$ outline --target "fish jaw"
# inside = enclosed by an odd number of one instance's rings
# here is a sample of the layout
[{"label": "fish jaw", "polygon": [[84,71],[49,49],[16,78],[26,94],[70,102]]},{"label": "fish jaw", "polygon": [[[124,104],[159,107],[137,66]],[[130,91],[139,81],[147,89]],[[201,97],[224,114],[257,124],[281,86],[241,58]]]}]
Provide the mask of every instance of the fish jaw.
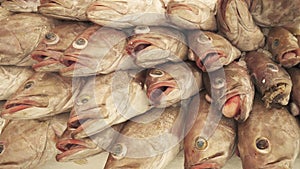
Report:
[{"label": "fish jaw", "polygon": [[31,67],[36,71],[42,71],[57,72],[61,69],[65,67],[63,64],[61,64],[59,60],[62,55],[62,53],[57,51],[35,51],[31,53],[31,58],[39,62],[35,64]]},{"label": "fish jaw", "polygon": [[123,1],[119,0],[120,1],[97,1],[92,3],[87,10],[87,14],[88,18],[98,20],[111,21],[116,20],[121,17],[128,12],[128,8],[127,1]]},{"label": "fish jaw", "polygon": [[300,62],[300,48],[299,48],[292,50],[288,50],[288,51],[284,53],[279,57],[278,58],[279,63],[283,66],[287,68],[289,68],[299,64]]},{"label": "fish jaw", "polygon": [[227,58],[227,57],[224,52],[225,51],[219,50],[211,50],[213,51],[208,51],[201,56],[196,59],[196,64],[201,70],[205,72],[209,72],[214,71],[222,67],[225,64],[220,62],[220,58],[225,57],[223,58]]},{"label": "fish jaw", "polygon": [[201,164],[197,164],[193,165],[190,167],[188,168],[191,169],[208,169],[206,168],[220,169],[220,167],[218,163],[203,163]]}]

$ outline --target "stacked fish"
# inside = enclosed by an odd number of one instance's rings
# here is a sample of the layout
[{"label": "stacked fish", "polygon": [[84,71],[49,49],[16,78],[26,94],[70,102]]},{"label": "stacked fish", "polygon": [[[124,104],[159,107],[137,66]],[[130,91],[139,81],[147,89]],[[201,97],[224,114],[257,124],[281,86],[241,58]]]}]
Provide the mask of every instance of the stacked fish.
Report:
[{"label": "stacked fish", "polygon": [[54,157],[58,162],[77,161],[105,152],[110,154],[105,165],[105,169],[118,168],[165,168],[169,162],[173,160],[180,151],[184,150],[185,161],[182,167],[194,169],[222,168],[236,151],[242,162],[243,169],[292,169],[300,150],[300,126],[297,117],[300,113],[300,13],[300,0],[294,0],[109,0],[0,0],[0,103],[1,107],[0,132],[0,169],[25,168],[37,168]]}]

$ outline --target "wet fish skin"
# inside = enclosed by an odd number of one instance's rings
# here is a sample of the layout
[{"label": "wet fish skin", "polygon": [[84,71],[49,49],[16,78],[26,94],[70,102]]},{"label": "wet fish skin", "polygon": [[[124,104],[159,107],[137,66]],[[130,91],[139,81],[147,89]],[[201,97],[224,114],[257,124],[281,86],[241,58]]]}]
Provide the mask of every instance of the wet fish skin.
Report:
[{"label": "wet fish skin", "polygon": [[262,99],[265,103],[267,107],[278,104],[283,106],[288,104],[292,87],[292,83],[291,78],[285,69],[280,66],[271,59],[272,58],[271,54],[267,51],[263,50],[259,50],[257,51],[252,51],[247,53],[245,59],[252,80],[258,92],[262,94]]},{"label": "wet fish skin", "polygon": [[229,64],[240,57],[241,53],[240,50],[235,47],[226,39],[220,35],[217,34],[212,32],[206,31],[189,31],[188,36],[189,51],[188,56],[189,59],[196,62],[197,66],[203,71],[205,72],[209,72],[214,71],[221,68],[225,65]]},{"label": "wet fish skin", "polygon": [[5,1],[1,3],[1,6],[8,10],[12,12],[37,12],[37,9],[40,4],[41,4],[41,0],[5,0]]},{"label": "wet fish skin", "polygon": [[31,54],[31,58],[39,62],[35,64],[31,67],[33,67],[35,71],[46,72],[57,72],[61,69],[65,67],[66,66],[60,63],[60,59],[64,52],[72,43],[75,38],[86,29],[88,28],[89,24],[76,22],[69,22],[65,21],[65,22],[57,26],[47,33],[44,38],[38,45],[35,49]]},{"label": "wet fish skin", "polygon": [[285,107],[279,108],[266,108],[261,100],[260,96],[256,96],[254,103],[253,109],[251,114],[247,121],[238,124],[238,148],[241,160],[242,160],[243,169],[257,169],[262,168],[266,169],[281,168],[285,168],[292,169],[297,156],[299,152],[300,135],[299,134],[300,129],[295,118],[289,113]]},{"label": "wet fish skin", "polygon": [[300,78],[300,72],[299,68],[291,68],[287,70],[291,78],[293,86],[292,85],[291,100],[289,104],[290,108],[290,112],[295,116],[300,114],[300,97],[299,90],[298,90],[300,86],[300,81],[299,76]]},{"label": "wet fish skin", "polygon": [[297,38],[291,33],[286,29],[281,27],[275,27],[270,29],[267,39],[267,45],[269,50],[272,54],[274,60],[282,65],[283,67],[288,68],[298,65],[300,62],[300,47],[299,47]]},{"label": "wet fish skin", "polygon": [[9,16],[13,14],[14,13],[10,12],[1,6],[0,7],[0,20],[4,19]]}]

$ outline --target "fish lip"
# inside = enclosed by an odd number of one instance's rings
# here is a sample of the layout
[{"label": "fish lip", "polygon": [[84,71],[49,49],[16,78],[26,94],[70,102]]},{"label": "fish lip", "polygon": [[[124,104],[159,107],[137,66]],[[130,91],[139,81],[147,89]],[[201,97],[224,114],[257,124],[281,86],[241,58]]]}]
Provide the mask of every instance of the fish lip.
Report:
[{"label": "fish lip", "polygon": [[[68,72],[74,72],[75,69],[80,69],[86,67],[88,67],[82,63],[78,61],[80,60],[77,55],[63,55],[61,58],[60,62],[67,67],[60,69],[60,73],[63,74],[67,73]],[[69,63],[70,62],[72,63]]]},{"label": "fish lip", "polygon": [[63,66],[62,65],[59,60],[55,58],[60,58],[62,56],[62,52],[56,51],[35,51],[31,53],[31,58],[39,62],[35,64],[31,67],[36,70],[37,70],[42,67],[55,64],[60,65],[59,67]]},{"label": "fish lip", "polygon": [[[210,70],[213,71],[214,70],[224,65],[220,65],[215,68],[213,68],[213,70],[210,69],[212,69],[211,66],[212,66],[214,62],[218,60],[222,57],[226,57],[225,52],[221,50],[210,50],[206,52],[202,55],[196,59],[196,64],[201,70],[205,71]],[[212,54],[213,54],[213,57],[209,56]]]},{"label": "fish lip", "polygon": [[[222,110],[224,106],[227,102],[229,100],[234,97],[239,96],[240,100],[240,103],[242,103],[244,98],[240,96],[244,94],[233,92],[235,93],[227,94],[225,96],[226,99],[224,99],[225,101],[222,105],[221,110]],[[241,119],[240,118],[242,115],[241,109],[240,107],[239,112],[236,113],[238,114],[235,114],[233,118],[237,119]]]},{"label": "fish lip", "polygon": [[[298,61],[290,65],[293,66],[294,66],[300,63],[300,48],[298,48],[296,49],[287,50],[287,51],[282,53],[279,58],[278,57],[279,62],[284,64],[284,62],[287,62],[291,60],[295,60]],[[289,53],[295,53],[296,57],[290,58],[285,58],[285,55]]]},{"label": "fish lip", "polygon": [[38,7],[52,7],[63,6],[64,8],[68,8],[64,3],[63,5],[62,1],[56,0],[47,0],[46,2],[42,2],[41,0],[41,5]]},{"label": "fish lip", "polygon": [[[147,96],[152,102],[160,104],[159,103],[160,101],[163,96],[163,94],[162,93],[164,93],[164,95],[168,95],[171,92],[176,88],[177,84],[174,80],[169,81],[159,82],[149,85],[147,91]],[[167,89],[165,90],[163,90],[159,97],[152,98],[154,97],[152,96],[154,91],[163,87],[167,87]]]},{"label": "fish lip", "polygon": [[62,161],[66,160],[67,157],[71,155],[86,149],[92,149],[92,147],[85,142],[83,141],[85,140],[74,139],[70,138],[70,139],[59,140],[56,144],[56,148],[62,152],[62,153],[56,155],[56,160],[58,161]]},{"label": "fish lip", "polygon": [[[140,40],[139,39],[135,40],[129,41],[127,47],[126,45],[126,50],[129,55],[133,57],[137,57],[138,54],[142,52],[146,49],[151,46],[152,46],[154,45],[150,42],[145,40]],[[146,47],[142,49],[136,49],[141,45],[145,45]]]},{"label": "fish lip", "polygon": [[8,101],[4,104],[3,108],[4,107],[2,112],[1,115],[8,114],[12,114],[19,111],[29,108],[33,107],[37,107],[44,108],[48,106],[48,103],[47,105],[43,105],[33,100],[25,99],[21,100],[14,100]]},{"label": "fish lip", "polygon": [[167,8],[167,12],[168,14],[172,14],[173,11],[181,10],[184,9],[182,10],[187,10],[192,12],[196,14],[196,12],[189,6],[193,6],[192,5],[188,5],[183,3],[171,3],[173,4],[169,4]]},{"label": "fish lip", "polygon": [[194,164],[190,166],[190,169],[206,169],[208,168],[219,169],[221,168],[219,164],[215,162],[199,162],[201,163]]},{"label": "fish lip", "polygon": [[[121,17],[128,12],[128,10],[125,12],[121,10],[125,8],[120,5],[118,5],[122,7],[118,8],[119,7],[114,8],[110,7],[113,5],[107,5],[105,2],[97,1],[94,2],[89,6],[87,10],[88,15],[90,15],[93,13],[90,11],[101,11],[99,12],[106,11],[112,11],[116,12],[115,15],[119,15],[114,17],[114,18]],[[100,17],[101,19],[106,20],[111,20],[111,19],[104,17]],[[115,4],[118,4],[118,2],[115,2]],[[125,1],[122,3],[126,3]],[[109,2],[107,3],[111,3],[113,2]],[[94,9],[98,8],[97,9],[97,10]]]}]

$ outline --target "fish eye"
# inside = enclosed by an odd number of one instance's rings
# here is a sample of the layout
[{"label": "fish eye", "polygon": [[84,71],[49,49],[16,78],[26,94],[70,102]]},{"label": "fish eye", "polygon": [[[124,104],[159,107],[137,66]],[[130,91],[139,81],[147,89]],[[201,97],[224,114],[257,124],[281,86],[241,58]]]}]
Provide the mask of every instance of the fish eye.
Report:
[{"label": "fish eye", "polygon": [[212,38],[203,33],[204,34],[199,35],[197,39],[198,42],[201,43],[208,43],[212,41]]},{"label": "fish eye", "polygon": [[112,153],[112,157],[119,160],[120,159],[124,158],[127,152],[127,147],[123,144],[119,143],[117,144],[112,148],[112,152],[110,153]]},{"label": "fish eye", "polygon": [[278,66],[274,64],[270,63],[267,63],[266,65],[267,69],[271,70],[273,72],[278,72],[279,70]]},{"label": "fish eye", "polygon": [[149,33],[150,32],[150,28],[147,26],[136,26],[134,29],[134,33],[136,34],[140,34]]},{"label": "fish eye", "polygon": [[262,138],[258,138],[256,141],[256,148],[262,153],[266,153],[270,152],[270,144],[268,139],[263,137]]},{"label": "fish eye", "polygon": [[50,32],[45,35],[46,43],[47,44],[54,44],[58,43],[59,39],[59,36],[52,32]]},{"label": "fish eye", "polygon": [[275,47],[278,47],[280,43],[279,39],[275,39],[273,43],[274,48]]},{"label": "fish eye", "polygon": [[82,105],[87,103],[90,99],[90,97],[88,96],[83,96],[79,98],[76,103],[78,105]]},{"label": "fish eye", "polygon": [[201,137],[197,137],[195,140],[195,147],[199,150],[204,150],[208,147],[208,143],[207,140]]},{"label": "fish eye", "polygon": [[32,87],[34,83],[33,81],[31,81],[27,82],[24,86],[24,89],[28,89]]},{"label": "fish eye", "polygon": [[218,77],[216,78],[215,78],[213,82],[213,86],[215,89],[219,89],[225,86],[225,79],[223,78]]},{"label": "fish eye", "polygon": [[0,144],[0,153],[1,155],[4,151],[4,145]]},{"label": "fish eye", "polygon": [[88,42],[88,40],[85,40],[87,39],[80,37],[82,38],[79,38],[75,41],[73,42],[72,46],[76,49],[83,49],[87,46]]},{"label": "fish eye", "polygon": [[149,75],[152,77],[156,78],[164,76],[164,72],[158,69],[154,69],[150,71]]}]

